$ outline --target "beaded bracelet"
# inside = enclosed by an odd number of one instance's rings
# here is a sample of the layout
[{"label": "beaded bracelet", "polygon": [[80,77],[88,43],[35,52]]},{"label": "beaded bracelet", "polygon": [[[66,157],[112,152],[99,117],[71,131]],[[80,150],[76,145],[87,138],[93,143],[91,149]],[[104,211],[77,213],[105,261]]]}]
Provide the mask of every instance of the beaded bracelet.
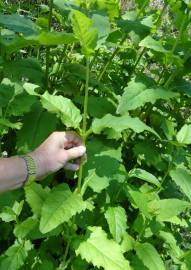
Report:
[{"label": "beaded bracelet", "polygon": [[23,156],[19,156],[25,161],[27,169],[27,177],[25,181],[25,182],[27,185],[35,181],[37,173],[37,170],[35,162],[33,158],[29,155],[21,155]]}]

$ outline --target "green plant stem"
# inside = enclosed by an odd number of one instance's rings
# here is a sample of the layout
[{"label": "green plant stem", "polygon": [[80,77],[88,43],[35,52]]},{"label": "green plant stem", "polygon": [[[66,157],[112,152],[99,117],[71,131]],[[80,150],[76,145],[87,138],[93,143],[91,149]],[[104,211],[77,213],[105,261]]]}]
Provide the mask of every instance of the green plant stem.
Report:
[{"label": "green plant stem", "polygon": [[[106,71],[108,67],[111,63],[113,59],[120,49],[120,47],[117,47],[113,52],[112,54],[101,70],[98,76],[98,81],[102,81],[101,80]],[[125,34],[125,35],[122,39],[119,45],[121,46],[123,44],[127,37],[127,34]]]},{"label": "green plant stem", "polygon": [[[185,27],[186,19],[187,18],[186,15],[185,15],[181,25],[178,37],[177,37],[175,42],[173,46],[171,51],[171,55],[173,55],[177,47],[178,43],[181,38],[184,31],[185,31]],[[164,85],[166,87],[168,87],[170,85],[174,78],[177,72],[178,71],[176,71],[172,73],[167,80]]]},{"label": "green plant stem", "polygon": [[[162,18],[168,5],[166,4],[165,4],[162,10],[158,19],[157,18],[156,27],[157,29],[160,24],[162,20]],[[141,52],[137,59],[133,69],[133,71],[135,71],[137,66],[145,53],[147,48],[144,47]],[[141,13],[139,12],[138,16],[140,16]],[[143,9],[145,6],[146,5],[143,5]]]},{"label": "green plant stem", "polygon": [[[50,56],[50,47],[47,47],[46,50],[46,64],[45,79],[45,84],[46,88],[48,88],[48,84],[49,72]],[[53,4],[53,0],[50,0],[49,9],[49,14],[48,27],[48,31],[51,31],[52,19]]]},{"label": "green plant stem", "polygon": [[145,9],[146,5],[147,7],[148,1],[149,0],[146,0],[141,7],[141,8],[138,13],[137,16],[138,18],[140,16]]},{"label": "green plant stem", "polygon": [[[87,138],[86,130],[87,128],[87,119],[88,101],[89,84],[90,70],[90,65],[89,58],[87,58],[86,61],[86,75],[85,92],[84,105],[82,125],[82,136],[84,143]],[[83,171],[83,162],[81,162],[79,171],[78,182],[78,191],[80,194],[82,181]]]}]

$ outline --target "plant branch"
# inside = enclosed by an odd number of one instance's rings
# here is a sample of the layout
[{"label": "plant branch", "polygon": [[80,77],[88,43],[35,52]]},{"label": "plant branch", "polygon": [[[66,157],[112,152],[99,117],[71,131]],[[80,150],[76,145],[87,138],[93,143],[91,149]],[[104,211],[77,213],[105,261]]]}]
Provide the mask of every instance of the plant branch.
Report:
[{"label": "plant branch", "polygon": [[[87,137],[86,131],[87,127],[87,119],[88,101],[89,85],[90,69],[90,65],[89,58],[87,58],[86,61],[86,77],[85,90],[84,107],[83,115],[82,132],[82,137],[84,142],[84,144]],[[78,192],[82,191],[81,190],[82,179],[83,173],[83,161],[81,161],[79,172],[78,181]]]},{"label": "plant branch", "polygon": [[[98,81],[102,81],[101,80],[106,71],[108,67],[111,63],[116,54],[119,52],[120,48],[121,47],[116,47],[116,49],[115,49],[110,57],[101,70],[98,76]],[[122,39],[119,45],[121,46],[123,44],[127,37],[127,34],[125,34],[125,35]]]},{"label": "plant branch", "polygon": [[[46,65],[45,80],[45,85],[47,89],[48,87],[48,82],[49,72],[50,56],[50,47],[47,47],[46,50]],[[48,31],[51,31],[52,19],[53,4],[53,0],[50,0],[49,9],[49,14],[48,27]]]}]

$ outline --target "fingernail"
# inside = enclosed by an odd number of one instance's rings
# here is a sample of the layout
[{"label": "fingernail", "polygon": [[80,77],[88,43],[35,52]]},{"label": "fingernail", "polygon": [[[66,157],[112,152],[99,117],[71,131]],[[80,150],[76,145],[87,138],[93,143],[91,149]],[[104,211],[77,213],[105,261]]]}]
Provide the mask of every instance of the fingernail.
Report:
[{"label": "fingernail", "polygon": [[84,146],[79,146],[79,153],[81,156],[85,154],[86,152],[86,147]]},{"label": "fingernail", "polygon": [[73,170],[75,171],[79,170],[79,165],[77,164],[73,164]]}]

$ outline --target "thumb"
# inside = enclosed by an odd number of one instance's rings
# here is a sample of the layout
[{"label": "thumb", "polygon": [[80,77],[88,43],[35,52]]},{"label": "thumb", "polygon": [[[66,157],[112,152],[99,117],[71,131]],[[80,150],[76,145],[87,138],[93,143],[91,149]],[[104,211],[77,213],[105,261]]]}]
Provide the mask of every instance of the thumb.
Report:
[{"label": "thumb", "polygon": [[80,146],[71,148],[67,150],[66,149],[67,157],[67,161],[78,158],[82,156],[86,153],[86,147],[82,145]]}]

